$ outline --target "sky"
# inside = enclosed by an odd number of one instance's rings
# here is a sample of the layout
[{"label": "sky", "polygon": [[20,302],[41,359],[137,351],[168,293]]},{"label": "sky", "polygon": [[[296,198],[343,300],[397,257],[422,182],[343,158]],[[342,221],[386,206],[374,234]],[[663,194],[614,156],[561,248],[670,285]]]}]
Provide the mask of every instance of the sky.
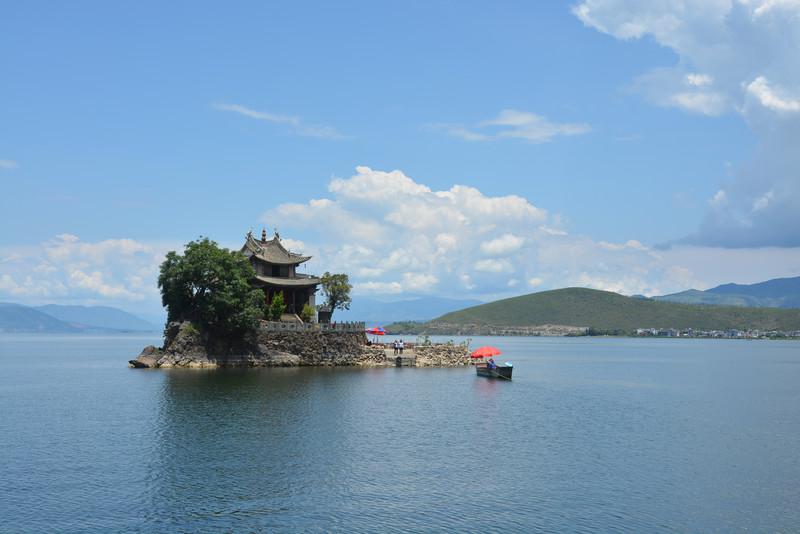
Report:
[{"label": "sky", "polygon": [[277,229],[290,249],[314,255],[305,272],[348,272],[357,296],[398,299],[426,295],[487,300],[573,285],[647,296],[800,274],[800,2],[796,0],[690,0],[663,2],[608,0],[491,2],[434,0],[430,2],[267,2],[5,3],[0,16],[0,300],[24,303],[106,304],[145,314],[161,311],[156,276],[165,252],[203,235],[231,248],[240,248],[247,230]]}]

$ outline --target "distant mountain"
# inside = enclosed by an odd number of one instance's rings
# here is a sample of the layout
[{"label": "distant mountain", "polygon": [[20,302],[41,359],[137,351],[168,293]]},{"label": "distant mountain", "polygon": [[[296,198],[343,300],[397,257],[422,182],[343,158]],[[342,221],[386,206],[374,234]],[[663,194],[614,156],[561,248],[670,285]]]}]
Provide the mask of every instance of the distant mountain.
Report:
[{"label": "distant mountain", "polygon": [[72,324],[80,328],[104,329],[133,331],[158,331],[159,327],[132,314],[116,308],[104,306],[59,305],[51,304],[34,308],[64,322]]},{"label": "distant mountain", "polygon": [[424,321],[429,320],[449,312],[476,305],[482,302],[468,299],[454,299],[434,297],[424,297],[388,302],[368,298],[354,297],[350,310],[337,310],[334,314],[334,319],[341,321],[364,321],[371,324],[380,325],[395,321]]},{"label": "distant mountain", "polygon": [[[800,329],[800,310],[707,306],[700,306],[628,297],[615,293],[583,288],[566,288],[557,290],[540,292],[493,302],[446,314],[428,323],[437,327],[426,331],[442,331],[441,325],[479,325],[512,326],[557,325],[592,328],[597,330],[630,332],[638,328],[691,328],[704,330],[749,329],[794,331]],[[427,329],[423,325],[410,328],[418,332],[423,332]]]},{"label": "distant mountain", "polygon": [[692,289],[677,293],[653,298],[658,300],[691,304],[702,304],[753,307],[800,308],[800,277],[774,279],[749,285],[731,284],[725,284],[703,291]]},{"label": "distant mountain", "polygon": [[33,308],[11,303],[0,303],[0,332],[51,332],[56,333],[79,332],[79,329],[49,315]]},{"label": "distant mountain", "polygon": [[0,332],[67,333],[94,332],[106,332],[157,331],[159,328],[129,313],[115,308],[103,306],[71,306],[51,305],[32,307],[10,303],[0,303]]}]

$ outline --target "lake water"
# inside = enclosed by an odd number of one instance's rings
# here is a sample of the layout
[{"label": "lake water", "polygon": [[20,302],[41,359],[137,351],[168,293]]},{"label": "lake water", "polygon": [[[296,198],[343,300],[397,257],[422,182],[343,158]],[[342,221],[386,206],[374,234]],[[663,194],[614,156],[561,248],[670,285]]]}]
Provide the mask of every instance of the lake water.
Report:
[{"label": "lake water", "polygon": [[475,377],[473,369],[363,369],[131,370],[125,364],[155,337],[3,335],[0,341],[0,532],[62,532],[377,531],[703,531],[796,531],[800,526],[800,343],[772,341],[593,339],[571,338],[474,338],[471,345],[496,344],[515,365],[513,383]]}]

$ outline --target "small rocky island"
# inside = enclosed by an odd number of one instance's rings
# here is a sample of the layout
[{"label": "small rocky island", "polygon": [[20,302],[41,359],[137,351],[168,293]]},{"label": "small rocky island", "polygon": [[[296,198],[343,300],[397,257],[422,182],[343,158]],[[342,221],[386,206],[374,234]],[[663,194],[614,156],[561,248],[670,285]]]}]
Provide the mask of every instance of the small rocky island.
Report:
[{"label": "small rocky island", "polygon": [[227,367],[318,366],[395,366],[399,364],[426,367],[462,366],[470,363],[468,344],[436,344],[426,343],[413,345],[404,351],[402,362],[397,361],[392,349],[375,344],[368,344],[363,323],[307,324],[260,321],[254,332],[232,345],[215,341],[204,335],[190,322],[172,322],[167,326],[163,348],[147,346],[138,357],[129,362],[132,368],[166,368],[177,367],[200,368]]},{"label": "small rocky island", "polygon": [[[148,346],[128,365],[135,368],[202,368],[225,367],[318,366],[461,366],[470,364],[468,344],[434,344],[426,342],[412,346],[398,359],[392,349],[368,342],[364,322],[331,322],[332,310],[346,308],[350,301],[347,275],[326,273],[321,277],[298,273],[298,266],[311,258],[286,250],[277,232],[268,241],[263,230],[261,240],[256,240],[249,232],[241,251],[230,251],[207,239],[188,243],[182,256],[170,251],[160,270],[159,285],[168,315],[163,347]],[[315,294],[320,284],[327,299],[324,306],[315,307]]]}]

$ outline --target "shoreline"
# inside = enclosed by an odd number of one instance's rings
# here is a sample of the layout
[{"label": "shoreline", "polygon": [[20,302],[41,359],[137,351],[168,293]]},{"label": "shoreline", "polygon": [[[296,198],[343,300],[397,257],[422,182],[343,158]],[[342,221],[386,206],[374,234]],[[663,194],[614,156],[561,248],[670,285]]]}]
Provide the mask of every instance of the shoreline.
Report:
[{"label": "shoreline", "polygon": [[217,339],[201,331],[192,322],[173,322],[166,327],[163,346],[148,345],[136,358],[128,361],[131,368],[160,368],[183,367],[211,368],[218,367],[271,367],[338,366],[387,367],[395,365],[423,367],[448,367],[469,365],[469,342],[455,343],[408,343],[404,355],[394,355],[392,348],[377,344],[368,344],[363,323],[341,323],[334,325],[298,325],[276,322],[260,321],[254,331],[235,339]]}]

